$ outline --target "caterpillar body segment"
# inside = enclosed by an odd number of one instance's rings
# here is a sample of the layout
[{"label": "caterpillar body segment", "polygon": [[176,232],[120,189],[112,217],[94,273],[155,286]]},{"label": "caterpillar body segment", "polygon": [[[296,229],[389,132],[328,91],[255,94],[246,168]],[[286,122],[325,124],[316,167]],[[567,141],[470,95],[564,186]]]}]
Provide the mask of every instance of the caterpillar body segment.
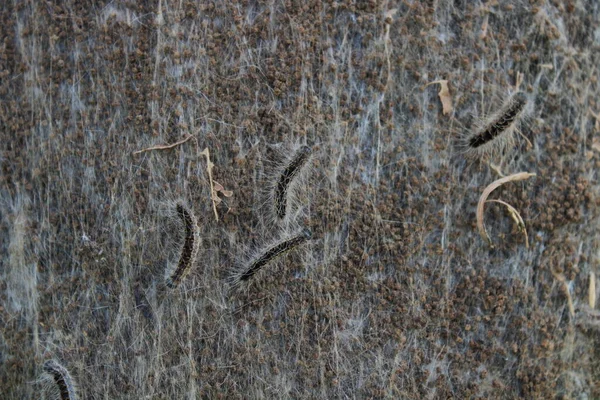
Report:
[{"label": "caterpillar body segment", "polygon": [[262,267],[283,254],[293,249],[311,238],[312,234],[307,228],[299,234],[287,240],[281,242],[267,249],[261,256],[251,263],[245,272],[241,274],[240,280],[247,281]]},{"label": "caterpillar body segment", "polygon": [[280,221],[285,218],[288,211],[288,200],[290,187],[296,177],[307,163],[312,153],[311,147],[304,145],[299,148],[282,171],[275,186],[274,201],[275,214]]},{"label": "caterpillar body segment", "polygon": [[79,397],[77,397],[75,385],[67,369],[54,360],[47,360],[43,365],[44,371],[50,375],[57,386],[61,400],[75,400]]},{"label": "caterpillar body segment", "polygon": [[176,204],[176,211],[183,223],[185,231],[185,236],[179,260],[177,266],[173,272],[167,277],[166,282],[167,287],[172,288],[176,288],[180,284],[190,271],[196,260],[200,242],[197,220],[193,212],[181,204]]},{"label": "caterpillar body segment", "polygon": [[232,271],[229,279],[230,287],[235,288],[242,284],[250,282],[260,270],[268,264],[273,262],[286,253],[295,249],[312,238],[312,232],[308,229],[304,229],[293,236],[286,239],[280,240],[258,252],[254,257],[250,257],[249,261]]},{"label": "caterpillar body segment", "polygon": [[500,110],[493,114],[485,121],[474,132],[463,139],[463,146],[467,155],[476,158],[480,158],[491,155],[501,154],[505,149],[513,144],[514,140],[513,134],[527,104],[527,96],[522,92],[517,92],[507,100]]}]

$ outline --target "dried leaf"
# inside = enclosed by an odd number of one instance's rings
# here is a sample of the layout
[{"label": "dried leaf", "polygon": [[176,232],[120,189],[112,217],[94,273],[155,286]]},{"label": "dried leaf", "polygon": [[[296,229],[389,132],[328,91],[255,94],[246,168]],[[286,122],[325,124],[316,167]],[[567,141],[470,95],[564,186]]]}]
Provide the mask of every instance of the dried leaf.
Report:
[{"label": "dried leaf", "polygon": [[224,188],[221,184],[216,181],[214,181],[215,188],[216,192],[220,192],[221,193],[226,197],[230,197],[233,195],[233,191],[224,189]]},{"label": "dried leaf", "polygon": [[529,248],[528,240],[528,236],[525,224],[523,219],[518,211],[511,205],[501,200],[494,199],[486,201],[486,203],[495,202],[504,205],[508,210],[510,214],[512,219],[514,220],[517,225],[517,229],[524,234],[525,238],[526,248]]},{"label": "dried leaf", "polygon": [[484,212],[484,206],[490,194],[497,188],[508,182],[515,181],[519,181],[524,180],[536,175],[537,174],[524,172],[520,172],[515,174],[499,179],[487,186],[480,197],[477,208],[476,215],[477,223],[477,227],[481,237],[488,242],[491,247],[493,247],[493,244],[485,228],[483,220]]},{"label": "dried leaf", "polygon": [[444,116],[452,112],[453,108],[452,105],[452,101],[448,86],[448,80],[438,80],[428,83],[426,86],[437,83],[440,84],[440,89],[438,95],[442,104],[443,109],[442,110]]}]

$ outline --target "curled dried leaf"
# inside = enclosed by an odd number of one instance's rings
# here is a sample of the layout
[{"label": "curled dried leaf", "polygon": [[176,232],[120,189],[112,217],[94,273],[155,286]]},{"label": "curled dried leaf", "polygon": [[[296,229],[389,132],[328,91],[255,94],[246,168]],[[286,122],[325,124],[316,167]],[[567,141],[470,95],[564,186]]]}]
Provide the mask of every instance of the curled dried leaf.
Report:
[{"label": "curled dried leaf", "polygon": [[442,104],[442,112],[444,116],[452,112],[453,109],[451,96],[449,90],[448,84],[448,80],[438,80],[429,83],[425,86],[428,86],[436,83],[440,84],[440,89],[438,95]]},{"label": "curled dried leaf", "polygon": [[515,222],[517,226],[518,231],[523,233],[525,237],[526,248],[529,248],[528,240],[528,236],[525,224],[523,219],[517,210],[511,205],[501,200],[493,199],[486,201],[486,203],[493,202],[501,204],[505,206],[508,210],[512,218]]},{"label": "curled dried leaf", "polygon": [[230,197],[233,195],[233,191],[224,189],[224,187],[219,183],[215,181],[214,182],[215,192],[219,192],[223,194],[226,197]]},{"label": "curled dried leaf", "polygon": [[484,206],[490,194],[499,187],[508,182],[525,180],[537,174],[534,173],[521,172],[504,177],[493,182],[486,187],[479,199],[476,213],[477,227],[481,237],[488,242],[491,247],[494,247],[492,242],[485,228],[483,220],[484,214]]}]

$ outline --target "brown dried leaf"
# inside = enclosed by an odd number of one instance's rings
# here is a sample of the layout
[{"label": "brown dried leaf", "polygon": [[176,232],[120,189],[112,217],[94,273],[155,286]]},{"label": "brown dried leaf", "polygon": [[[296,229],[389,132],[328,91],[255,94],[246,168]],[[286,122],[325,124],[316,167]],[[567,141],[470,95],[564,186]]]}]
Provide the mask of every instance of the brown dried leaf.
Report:
[{"label": "brown dried leaf", "polygon": [[452,103],[452,99],[449,91],[448,84],[448,80],[438,80],[429,83],[425,86],[427,86],[438,83],[440,85],[440,89],[438,95],[442,104],[443,109],[442,110],[444,116],[452,112],[453,108]]},{"label": "brown dried leaf", "polygon": [[229,190],[225,190],[223,186],[219,183],[216,181],[214,181],[215,189],[217,192],[221,192],[225,197],[230,197],[233,195],[233,191]]}]

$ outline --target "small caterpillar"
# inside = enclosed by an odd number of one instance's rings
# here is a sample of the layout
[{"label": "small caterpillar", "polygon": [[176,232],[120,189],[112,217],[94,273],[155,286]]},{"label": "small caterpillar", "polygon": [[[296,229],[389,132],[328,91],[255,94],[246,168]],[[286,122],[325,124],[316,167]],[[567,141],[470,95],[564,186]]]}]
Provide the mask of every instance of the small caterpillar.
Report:
[{"label": "small caterpillar", "polygon": [[177,213],[184,223],[185,229],[185,237],[181,253],[177,267],[173,273],[167,278],[166,285],[170,288],[176,288],[189,272],[196,259],[199,248],[199,235],[197,223],[197,219],[191,211],[187,209],[181,204],[177,204],[176,209]]},{"label": "small caterpillar", "polygon": [[60,400],[76,400],[77,398],[75,386],[71,377],[68,371],[55,360],[47,360],[43,366],[44,371],[51,375],[53,377],[54,381],[58,387],[60,394]]},{"label": "small caterpillar", "polygon": [[276,258],[289,251],[311,238],[312,234],[310,230],[305,229],[301,232],[292,238],[283,241],[267,249],[261,256],[254,260],[246,270],[240,275],[240,281],[247,281],[259,271],[262,267]]},{"label": "small caterpillar", "polygon": [[[467,144],[470,151],[481,153],[490,153],[493,147],[502,148],[507,145],[507,141],[511,140],[510,132],[513,132],[509,129],[519,117],[527,104],[527,96],[522,92],[516,92],[503,108],[492,117],[491,121],[467,140]],[[505,132],[509,135],[504,135]]]},{"label": "small caterpillar", "polygon": [[279,219],[283,219],[286,214],[288,201],[287,200],[289,187],[294,178],[295,178],[306,163],[310,157],[312,149],[308,146],[305,145],[299,148],[287,166],[281,174],[276,186],[275,193],[275,208],[276,214]]}]

